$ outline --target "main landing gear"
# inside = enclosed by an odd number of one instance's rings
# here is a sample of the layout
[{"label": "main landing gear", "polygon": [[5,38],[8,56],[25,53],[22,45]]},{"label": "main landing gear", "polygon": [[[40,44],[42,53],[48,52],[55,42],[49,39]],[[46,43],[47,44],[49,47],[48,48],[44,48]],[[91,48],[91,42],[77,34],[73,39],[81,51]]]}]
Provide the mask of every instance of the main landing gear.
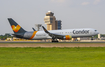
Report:
[{"label": "main landing gear", "polygon": [[58,40],[54,41],[53,39],[52,42],[58,42]]},{"label": "main landing gear", "polygon": [[60,42],[56,39],[58,38],[52,38],[52,42]]}]

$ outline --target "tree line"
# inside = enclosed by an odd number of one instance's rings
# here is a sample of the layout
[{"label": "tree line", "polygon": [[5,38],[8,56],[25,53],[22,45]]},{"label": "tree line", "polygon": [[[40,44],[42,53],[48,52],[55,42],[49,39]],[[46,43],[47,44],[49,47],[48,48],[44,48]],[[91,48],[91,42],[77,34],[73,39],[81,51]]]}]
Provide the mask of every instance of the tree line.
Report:
[{"label": "tree line", "polygon": [[0,35],[0,39],[3,40],[7,39],[8,38],[12,38],[11,34],[7,34],[3,35]]}]

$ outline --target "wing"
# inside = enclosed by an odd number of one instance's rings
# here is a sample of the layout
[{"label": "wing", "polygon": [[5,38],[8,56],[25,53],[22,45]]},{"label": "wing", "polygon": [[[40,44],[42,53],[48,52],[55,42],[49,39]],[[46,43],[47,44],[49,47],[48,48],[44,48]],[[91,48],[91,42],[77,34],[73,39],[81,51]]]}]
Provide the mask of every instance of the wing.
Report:
[{"label": "wing", "polygon": [[43,25],[42,27],[45,32],[46,33],[53,38],[62,39],[66,36],[64,35],[53,33],[51,33],[48,31],[46,29]]}]

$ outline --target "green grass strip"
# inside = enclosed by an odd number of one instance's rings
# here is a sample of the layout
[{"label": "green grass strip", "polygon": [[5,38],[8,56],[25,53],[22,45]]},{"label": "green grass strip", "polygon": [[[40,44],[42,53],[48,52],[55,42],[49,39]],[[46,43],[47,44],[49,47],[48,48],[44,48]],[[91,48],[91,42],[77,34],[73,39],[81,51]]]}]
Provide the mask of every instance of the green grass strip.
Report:
[{"label": "green grass strip", "polygon": [[0,48],[0,67],[105,67],[105,47],[84,47],[80,48],[82,47],[68,48],[42,48],[39,47],[35,48]]}]

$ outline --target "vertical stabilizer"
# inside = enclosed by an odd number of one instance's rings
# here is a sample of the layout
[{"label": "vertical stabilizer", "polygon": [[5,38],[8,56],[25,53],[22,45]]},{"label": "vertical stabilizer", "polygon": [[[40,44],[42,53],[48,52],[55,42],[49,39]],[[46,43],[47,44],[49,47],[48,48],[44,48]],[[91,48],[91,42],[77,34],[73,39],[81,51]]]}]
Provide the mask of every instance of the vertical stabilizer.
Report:
[{"label": "vertical stabilizer", "polygon": [[8,20],[14,33],[25,33],[26,31],[19,25],[11,18],[8,18]]}]

